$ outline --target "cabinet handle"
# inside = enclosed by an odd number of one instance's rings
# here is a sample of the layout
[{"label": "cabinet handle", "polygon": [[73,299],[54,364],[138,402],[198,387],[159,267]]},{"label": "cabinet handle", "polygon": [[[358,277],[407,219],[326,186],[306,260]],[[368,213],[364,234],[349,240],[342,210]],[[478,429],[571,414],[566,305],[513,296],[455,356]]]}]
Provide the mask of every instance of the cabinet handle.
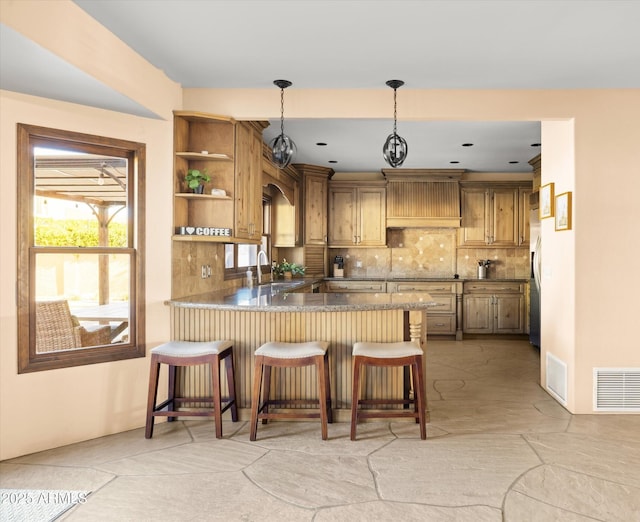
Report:
[{"label": "cabinet handle", "polygon": [[446,325],[443,323],[436,323],[436,326],[440,326],[441,327]]}]

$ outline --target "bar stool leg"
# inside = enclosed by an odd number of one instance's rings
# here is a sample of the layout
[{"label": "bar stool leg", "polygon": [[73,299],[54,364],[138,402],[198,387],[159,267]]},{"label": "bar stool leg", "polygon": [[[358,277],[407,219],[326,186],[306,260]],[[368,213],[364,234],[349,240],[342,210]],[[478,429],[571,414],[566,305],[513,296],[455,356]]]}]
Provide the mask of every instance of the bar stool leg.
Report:
[{"label": "bar stool leg", "polygon": [[232,421],[235,422],[238,420],[238,414],[237,409],[236,396],[234,370],[234,364],[232,352],[230,352],[228,356],[225,357],[225,363],[228,386],[229,398],[231,402],[231,407],[230,405]]},{"label": "bar stool leg", "polygon": [[324,377],[326,374],[325,356],[318,356],[316,359],[316,368],[318,377],[319,391],[319,402],[320,412],[321,428],[322,440],[328,440],[328,432],[327,423],[328,419],[327,398],[327,390],[326,381]]},{"label": "bar stool leg", "polygon": [[221,401],[220,374],[219,376],[220,366],[220,361],[218,356],[212,356],[210,364],[211,373],[212,393],[214,412],[216,438],[222,438],[222,424]]},{"label": "bar stool leg", "polygon": [[330,381],[330,371],[328,354],[325,354],[324,359],[324,372],[325,388],[327,391],[326,403],[327,407],[327,415],[328,423],[333,423],[332,401]]},{"label": "bar stool leg", "polygon": [[[272,370],[272,366],[269,364],[265,364],[263,359],[263,370],[264,378],[263,376],[262,395],[262,404],[259,403],[259,412],[268,413],[269,411],[269,402],[271,393],[270,391]],[[262,418],[262,424],[265,425],[269,422],[267,418]]]},{"label": "bar stool leg", "polygon": [[[174,410],[176,409],[174,401],[175,397],[176,381],[177,367],[174,365],[169,365],[168,368],[168,405],[170,409]],[[171,422],[175,421],[177,417],[168,417],[166,422]]]},{"label": "bar stool leg", "polygon": [[261,397],[261,392],[263,372],[263,356],[257,356],[255,363],[253,387],[252,395],[251,416],[250,439],[252,441],[256,441],[258,417],[258,411],[260,407]]},{"label": "bar stool leg", "polygon": [[420,426],[420,435],[422,440],[426,440],[426,405],[424,385],[424,381],[422,357],[417,357],[414,366],[415,375],[414,384],[414,396],[418,411],[418,419]]},{"label": "bar stool leg", "polygon": [[362,367],[362,363],[359,357],[355,356],[353,363],[353,376],[352,393],[351,416],[351,426],[350,437],[352,441],[356,441],[356,431],[360,390],[360,376]]},{"label": "bar stool leg", "polygon": [[155,403],[157,395],[158,383],[160,369],[160,365],[157,361],[157,356],[152,355],[151,359],[149,384],[148,391],[147,410],[145,432],[145,438],[149,439],[153,436],[154,420],[153,414],[155,407]]}]

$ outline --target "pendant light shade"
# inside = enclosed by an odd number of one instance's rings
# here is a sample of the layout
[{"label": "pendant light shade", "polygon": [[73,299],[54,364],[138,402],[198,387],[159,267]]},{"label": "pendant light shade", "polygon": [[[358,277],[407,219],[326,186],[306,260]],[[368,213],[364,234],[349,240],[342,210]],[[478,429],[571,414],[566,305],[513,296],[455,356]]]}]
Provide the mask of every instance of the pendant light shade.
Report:
[{"label": "pendant light shade", "polygon": [[396,92],[398,88],[405,84],[400,80],[390,80],[385,83],[394,90],[394,122],[393,133],[388,136],[383,147],[383,156],[385,160],[391,167],[395,168],[401,166],[407,157],[408,147],[406,140],[397,134],[397,113]]},{"label": "pendant light shade", "polygon": [[283,169],[290,164],[296,152],[296,145],[290,137],[284,134],[284,89],[292,85],[291,81],[283,80],[275,80],[273,83],[281,89],[281,123],[280,134],[273,139],[269,145],[272,152],[272,159],[278,168]]}]

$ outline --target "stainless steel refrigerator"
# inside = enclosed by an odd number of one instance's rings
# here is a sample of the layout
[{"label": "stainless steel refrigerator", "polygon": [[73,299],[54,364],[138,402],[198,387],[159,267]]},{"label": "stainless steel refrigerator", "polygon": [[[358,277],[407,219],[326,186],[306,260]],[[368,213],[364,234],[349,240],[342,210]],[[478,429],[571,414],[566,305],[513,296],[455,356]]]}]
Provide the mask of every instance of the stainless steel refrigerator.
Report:
[{"label": "stainless steel refrigerator", "polygon": [[538,192],[533,192],[530,198],[530,260],[531,264],[530,277],[530,331],[529,335],[531,344],[540,348],[540,309],[541,303],[540,299],[541,291],[541,248],[540,225],[538,201]]}]

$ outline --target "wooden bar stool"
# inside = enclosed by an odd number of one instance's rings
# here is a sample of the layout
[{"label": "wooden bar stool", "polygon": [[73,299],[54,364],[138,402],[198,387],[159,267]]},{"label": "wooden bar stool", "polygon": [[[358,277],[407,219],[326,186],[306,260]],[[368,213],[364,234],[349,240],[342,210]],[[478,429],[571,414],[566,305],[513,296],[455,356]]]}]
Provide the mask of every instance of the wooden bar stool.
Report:
[{"label": "wooden bar stool", "polygon": [[[255,366],[251,405],[251,422],[250,441],[256,441],[258,419],[262,419],[262,423],[266,424],[268,419],[287,418],[320,418],[322,438],[325,441],[328,437],[327,423],[332,423],[331,393],[329,373],[328,352],[329,342],[302,342],[298,343],[280,342],[269,342],[259,347],[255,352]],[[298,399],[286,398],[270,399],[271,367],[289,368],[311,366],[316,365],[318,380],[318,399]],[[279,406],[319,405],[319,412],[293,411],[273,413],[268,411],[270,405]]]},{"label": "wooden bar stool", "polygon": [[[216,438],[222,438],[222,413],[230,408],[233,423],[238,421],[235,388],[232,341],[193,342],[187,341],[172,341],[156,347],[151,350],[151,361],[146,422],[145,438],[152,438],[155,416],[161,416],[168,417],[168,421],[173,421],[178,416],[214,417],[215,421]],[[176,367],[196,366],[194,365],[210,364],[212,393],[211,397],[175,397],[176,373]],[[169,383],[167,400],[157,404],[158,381],[161,363],[169,365]],[[221,397],[220,364],[224,359],[225,363],[228,386],[228,397]],[[204,403],[212,406],[189,410],[178,411],[179,406],[186,403]],[[223,408],[222,402],[226,403]]]},{"label": "wooden bar stool", "polygon": [[[409,341],[402,342],[381,343],[369,342],[358,342],[354,344],[352,353],[353,357],[353,381],[351,415],[351,440],[356,440],[356,427],[359,419],[372,418],[389,418],[408,417],[415,418],[420,427],[420,435],[422,440],[426,439],[426,421],[425,410],[426,406],[423,369],[423,351],[416,343]],[[360,399],[360,386],[362,373],[366,366],[385,367],[410,366],[414,393],[414,399]],[[391,404],[402,404],[406,406],[413,404],[413,409],[373,411],[358,408],[362,405],[388,405]]]}]

